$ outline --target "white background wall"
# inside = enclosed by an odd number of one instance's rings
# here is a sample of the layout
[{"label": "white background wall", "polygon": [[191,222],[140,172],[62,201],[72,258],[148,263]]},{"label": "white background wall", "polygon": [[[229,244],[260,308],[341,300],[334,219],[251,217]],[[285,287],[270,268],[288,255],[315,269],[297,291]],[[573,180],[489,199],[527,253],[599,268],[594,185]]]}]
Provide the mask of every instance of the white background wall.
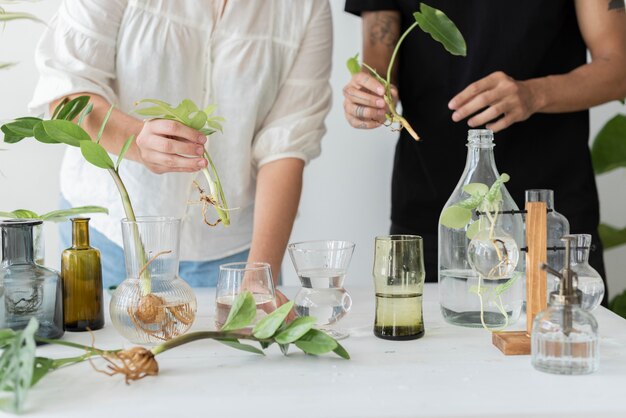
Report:
[{"label": "white background wall", "polygon": [[[342,1],[332,0],[335,37],[332,82],[334,93],[334,107],[327,121],[328,132],[323,144],[323,155],[311,163],[306,171],[304,192],[300,211],[292,237],[292,241],[314,239],[347,239],[357,244],[346,287],[370,284],[374,236],[387,233],[389,225],[390,177],[396,135],[384,129],[368,132],[351,129],[343,118],[341,89],[349,77],[343,62],[361,48],[360,20],[342,12]],[[20,144],[3,146],[8,150],[0,152],[0,210],[27,208],[41,213],[55,209],[58,197],[58,173],[64,146],[43,146],[31,141],[24,141]],[[33,90],[36,76],[32,55],[43,26],[28,22],[10,22],[0,36],[0,61],[19,61],[19,66],[0,72],[0,121],[23,115]],[[626,225],[626,173],[621,170],[598,178],[601,199],[603,220],[618,225]],[[626,247],[605,252],[610,286],[612,296],[626,287]],[[592,138],[606,120],[624,108],[615,103],[592,110]],[[47,21],[59,5],[59,0],[47,0],[31,5],[10,6],[10,8],[31,11]],[[59,266],[59,250],[56,226],[46,225],[47,261],[52,266]],[[282,267],[286,284],[297,284],[297,279],[288,257]]]}]

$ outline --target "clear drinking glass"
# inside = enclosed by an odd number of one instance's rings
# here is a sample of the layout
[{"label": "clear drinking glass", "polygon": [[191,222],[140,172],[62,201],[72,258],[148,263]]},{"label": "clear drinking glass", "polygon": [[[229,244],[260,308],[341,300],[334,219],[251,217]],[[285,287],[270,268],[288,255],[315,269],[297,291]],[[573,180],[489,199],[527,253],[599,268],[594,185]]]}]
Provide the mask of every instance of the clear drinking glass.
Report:
[{"label": "clear drinking glass", "polygon": [[289,244],[288,248],[291,259],[302,286],[294,301],[296,313],[300,316],[311,316],[317,319],[316,325],[323,331],[336,339],[347,338],[348,332],[330,327],[345,316],[351,307],[352,299],[343,286],[344,279],[355,247],[355,243],[344,241],[309,241]]},{"label": "clear drinking glass", "polygon": [[423,242],[421,237],[409,235],[376,236],[373,272],[376,296],[376,309],[374,329],[375,336],[385,339],[396,340],[410,340],[419,338],[424,335],[424,327],[422,315],[422,296],[425,273],[423,255]]},{"label": "clear drinking glass", "polygon": [[112,296],[110,304],[110,313],[112,322],[117,331],[130,341],[137,344],[155,344],[183,334],[191,327],[195,318],[197,305],[195,294],[189,285],[178,276],[179,266],[179,247],[180,219],[164,217],[139,217],[136,221],[122,220],[122,228],[127,277],[116,289]]},{"label": "clear drinking glass", "polygon": [[230,312],[233,303],[236,297],[244,291],[248,291],[252,293],[256,303],[257,313],[254,324],[266,315],[276,309],[276,303],[274,286],[272,278],[271,269],[269,263],[253,262],[236,262],[221,265],[216,290],[216,314],[215,325],[219,329],[223,326]]}]

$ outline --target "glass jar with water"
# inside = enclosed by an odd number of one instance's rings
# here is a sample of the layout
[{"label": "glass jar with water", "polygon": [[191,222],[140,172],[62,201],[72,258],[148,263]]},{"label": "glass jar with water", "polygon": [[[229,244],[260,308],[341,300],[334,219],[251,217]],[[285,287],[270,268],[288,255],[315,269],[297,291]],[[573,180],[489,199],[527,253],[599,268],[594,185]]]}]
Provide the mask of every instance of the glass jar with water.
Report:
[{"label": "glass jar with water", "polygon": [[346,273],[355,247],[355,243],[344,241],[309,241],[307,242],[293,243],[288,246],[290,256],[302,287],[294,299],[296,313],[300,316],[311,316],[317,319],[316,326],[334,338],[340,339],[348,337],[347,332],[333,327],[335,323],[345,316],[351,307],[352,299],[343,286]]},{"label": "glass jar with water", "polygon": [[[499,173],[495,164],[493,150],[493,133],[489,130],[470,130],[468,136],[468,152],[465,169],[456,187],[445,206],[442,215],[449,208],[454,206],[467,215],[466,221],[452,227],[446,226],[440,220],[438,250],[439,301],[444,319],[451,324],[469,327],[484,327],[490,329],[500,329],[515,322],[519,317],[524,298],[523,285],[525,278],[523,257],[518,254],[524,243],[524,223],[518,207],[504,186]],[[471,205],[471,200],[484,196],[489,192],[493,193],[492,204],[482,208]]]}]

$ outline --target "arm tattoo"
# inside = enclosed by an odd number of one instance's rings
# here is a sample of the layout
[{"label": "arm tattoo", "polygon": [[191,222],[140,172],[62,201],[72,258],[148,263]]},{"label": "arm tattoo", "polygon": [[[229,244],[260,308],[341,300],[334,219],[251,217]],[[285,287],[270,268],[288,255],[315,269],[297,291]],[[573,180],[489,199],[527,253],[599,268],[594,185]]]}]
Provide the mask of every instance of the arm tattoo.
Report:
[{"label": "arm tattoo", "polygon": [[625,9],[625,5],[624,0],[609,0],[608,9],[609,10],[624,11]]},{"label": "arm tattoo", "polygon": [[398,16],[395,14],[391,14],[383,12],[376,12],[374,18],[374,20],[368,28],[369,40],[372,45],[380,44],[393,49],[399,38],[400,21]]}]

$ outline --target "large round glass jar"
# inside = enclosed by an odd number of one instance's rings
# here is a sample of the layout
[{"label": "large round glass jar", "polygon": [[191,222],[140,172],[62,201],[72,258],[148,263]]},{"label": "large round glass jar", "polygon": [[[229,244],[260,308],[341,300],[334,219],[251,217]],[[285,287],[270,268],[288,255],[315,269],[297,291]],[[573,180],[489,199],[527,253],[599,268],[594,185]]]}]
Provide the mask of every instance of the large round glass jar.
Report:
[{"label": "large round glass jar", "polygon": [[179,262],[179,244],[180,220],[175,218],[157,217],[140,217],[136,221],[122,220],[122,227],[127,278],[115,291],[110,302],[110,313],[113,325],[126,338],[135,344],[153,344],[168,340],[185,333],[191,326],[195,318],[197,305],[195,295],[189,285],[178,276]]},{"label": "large round glass jar", "polygon": [[[489,251],[477,252],[476,244],[470,248],[472,230],[479,240],[485,234],[496,251],[500,241],[507,242],[514,239],[516,246],[505,246],[517,251],[524,246],[524,226],[522,217],[516,204],[503,184],[499,190],[497,210],[490,214],[482,213],[483,218],[488,214],[490,219],[483,219],[479,222],[480,208],[471,208],[471,222],[461,227],[451,228],[440,223],[439,230],[438,256],[439,300],[444,319],[451,324],[469,327],[485,327],[491,329],[498,329],[513,323],[518,320],[524,299],[523,284],[525,279],[523,262],[518,262],[510,269],[510,274],[486,275],[479,273],[480,269],[473,268],[469,257],[474,257],[473,266],[476,267],[483,264],[479,258],[488,256]],[[476,191],[485,190],[493,185],[500,176],[495,165],[493,150],[493,133],[489,130],[470,130],[468,136],[468,152],[465,169],[455,189],[444,207],[444,211],[449,207],[461,204],[476,195]],[[482,232],[485,226],[495,225],[491,232]],[[523,259],[518,253],[516,259]],[[496,231],[498,236],[492,236]]]}]

